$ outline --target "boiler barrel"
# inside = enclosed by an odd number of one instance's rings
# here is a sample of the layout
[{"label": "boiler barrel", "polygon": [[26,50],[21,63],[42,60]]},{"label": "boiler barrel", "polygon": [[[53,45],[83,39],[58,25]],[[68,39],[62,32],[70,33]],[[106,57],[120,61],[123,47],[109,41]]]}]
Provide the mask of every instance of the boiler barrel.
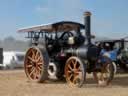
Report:
[{"label": "boiler barrel", "polygon": [[95,46],[83,46],[79,48],[76,50],[76,55],[81,58],[90,60],[94,60],[93,61],[97,59],[99,55],[99,52],[97,47]]},{"label": "boiler barrel", "polygon": [[88,49],[87,46],[82,46],[76,49],[72,48],[65,50],[66,55],[67,54],[71,54],[79,57],[82,58],[86,59],[87,57],[87,53]]},{"label": "boiler barrel", "polygon": [[95,46],[88,46],[84,45],[76,49],[72,49],[72,48],[65,50],[65,53],[74,55],[81,58],[82,59],[96,60],[98,58],[99,54],[98,48]]}]

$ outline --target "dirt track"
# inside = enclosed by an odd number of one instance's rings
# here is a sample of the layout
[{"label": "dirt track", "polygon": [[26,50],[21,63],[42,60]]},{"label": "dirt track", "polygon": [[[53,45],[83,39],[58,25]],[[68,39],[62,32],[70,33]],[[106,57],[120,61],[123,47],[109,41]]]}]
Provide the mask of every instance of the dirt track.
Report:
[{"label": "dirt track", "polygon": [[128,74],[120,74],[116,75],[115,79],[113,81],[112,85],[109,86],[104,88],[102,87],[98,87],[92,79],[93,78],[88,78],[85,85],[81,88],[71,88],[68,86],[67,86],[65,82],[51,82],[43,84],[39,84],[35,82],[30,82],[26,77],[23,70],[16,70],[12,71],[0,71],[0,96],[128,96]]}]

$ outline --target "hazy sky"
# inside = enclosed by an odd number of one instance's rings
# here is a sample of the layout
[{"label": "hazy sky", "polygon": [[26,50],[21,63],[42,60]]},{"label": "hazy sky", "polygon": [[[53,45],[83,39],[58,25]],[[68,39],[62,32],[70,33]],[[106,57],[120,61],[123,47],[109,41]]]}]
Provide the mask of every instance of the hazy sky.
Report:
[{"label": "hazy sky", "polygon": [[71,20],[83,23],[83,12],[87,10],[91,11],[92,13],[92,32],[97,36],[115,37],[113,38],[122,37],[128,35],[128,0],[0,0],[0,37],[1,35],[0,39],[2,39],[8,36],[13,36],[17,38],[18,39],[23,39],[23,35],[21,33],[20,35],[15,31],[20,28],[25,27],[42,24],[52,23],[58,21],[67,20]]}]

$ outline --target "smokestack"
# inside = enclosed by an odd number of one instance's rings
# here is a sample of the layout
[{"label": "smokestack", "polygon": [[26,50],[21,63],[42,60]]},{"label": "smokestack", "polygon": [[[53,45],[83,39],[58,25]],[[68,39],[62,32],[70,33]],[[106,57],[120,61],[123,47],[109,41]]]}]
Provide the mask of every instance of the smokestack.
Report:
[{"label": "smokestack", "polygon": [[84,17],[85,29],[85,33],[87,38],[88,44],[91,44],[91,12],[88,11],[84,13]]}]

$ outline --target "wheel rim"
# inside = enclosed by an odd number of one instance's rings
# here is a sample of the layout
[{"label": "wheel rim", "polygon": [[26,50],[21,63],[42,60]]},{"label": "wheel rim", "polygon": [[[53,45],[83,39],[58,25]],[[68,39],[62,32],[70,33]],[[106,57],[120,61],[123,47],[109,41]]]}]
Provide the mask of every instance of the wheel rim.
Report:
[{"label": "wheel rim", "polygon": [[66,63],[65,68],[65,72],[66,80],[70,86],[74,86],[81,87],[82,84],[84,80],[84,73],[83,66],[82,66],[80,61],[76,58],[72,57],[74,58],[70,58]]},{"label": "wheel rim", "polygon": [[27,76],[30,80],[34,80],[35,81],[39,79],[41,75],[42,70],[42,66],[44,63],[44,61],[41,53],[38,48],[30,48],[27,52],[25,58],[24,64],[25,70],[25,72]]}]

